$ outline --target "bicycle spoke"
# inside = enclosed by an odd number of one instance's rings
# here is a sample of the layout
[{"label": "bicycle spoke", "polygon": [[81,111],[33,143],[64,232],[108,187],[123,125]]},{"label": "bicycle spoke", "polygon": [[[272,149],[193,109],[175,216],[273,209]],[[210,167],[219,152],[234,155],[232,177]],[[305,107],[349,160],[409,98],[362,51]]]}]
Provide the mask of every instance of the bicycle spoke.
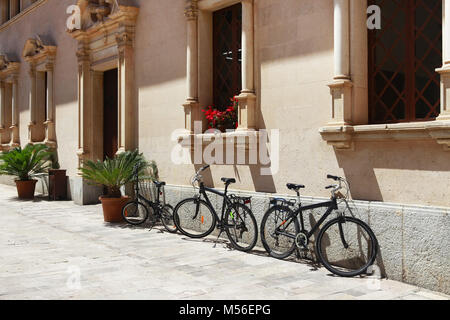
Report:
[{"label": "bicycle spoke", "polygon": [[362,222],[356,219],[346,217],[342,217],[331,221],[325,226],[318,238],[317,249],[321,259],[324,264],[330,271],[343,276],[352,276],[364,272],[373,261],[376,253],[376,240],[368,227]]},{"label": "bicycle spoke", "polygon": [[244,205],[240,204],[235,204],[233,208],[229,208],[226,215],[226,222],[225,220],[226,230],[227,234],[230,240],[237,249],[243,251],[247,251],[252,249],[256,243],[258,231],[257,230],[256,220],[255,219],[249,208]]}]

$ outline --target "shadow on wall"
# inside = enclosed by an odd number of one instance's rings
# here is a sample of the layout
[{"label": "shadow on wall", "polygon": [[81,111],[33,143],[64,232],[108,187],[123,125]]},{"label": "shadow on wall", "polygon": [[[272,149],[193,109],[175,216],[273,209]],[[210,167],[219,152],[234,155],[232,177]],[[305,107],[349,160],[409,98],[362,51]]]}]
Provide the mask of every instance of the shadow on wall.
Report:
[{"label": "shadow on wall", "polygon": [[[350,189],[353,199],[357,200],[374,201],[384,201],[377,178],[376,169],[394,169],[398,171],[405,170],[413,171],[444,172],[450,172],[450,163],[447,152],[443,151],[442,147],[433,141],[397,142],[394,141],[390,142],[366,142],[355,143],[355,151],[334,151],[340,168],[342,168],[350,185]],[[394,187],[399,190],[408,190],[412,185],[395,185]],[[413,188],[418,189],[421,182],[411,176],[410,182],[416,184]]]},{"label": "shadow on wall", "polygon": [[[263,165],[257,164],[255,165],[249,164],[249,155],[247,151],[245,164],[239,166],[248,166],[252,177],[254,187],[256,192],[263,192],[272,193],[276,192],[275,184],[272,175],[261,175],[261,169],[270,169],[270,165]],[[201,174],[203,177],[203,181],[206,186],[223,188],[223,185],[214,186],[214,180],[212,176],[211,170],[206,170]],[[237,165],[229,165],[233,167],[234,171],[234,175],[237,181],[241,181],[241,179]],[[198,171],[202,167],[206,165],[206,163],[194,165],[195,171]],[[234,157],[234,163],[238,163],[237,150],[235,146]],[[226,149],[223,153],[225,160],[226,158]],[[194,155],[192,151],[191,156],[194,160]],[[230,176],[225,178],[231,178]]]}]

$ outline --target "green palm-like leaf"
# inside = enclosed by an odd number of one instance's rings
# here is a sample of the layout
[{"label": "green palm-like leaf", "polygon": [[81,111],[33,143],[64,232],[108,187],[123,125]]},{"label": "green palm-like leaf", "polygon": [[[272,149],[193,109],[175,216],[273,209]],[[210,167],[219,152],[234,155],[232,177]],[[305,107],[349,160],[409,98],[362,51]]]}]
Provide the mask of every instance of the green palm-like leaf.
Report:
[{"label": "green palm-like leaf", "polygon": [[34,145],[30,144],[23,148],[19,147],[9,151],[0,154],[0,175],[9,175],[18,177],[19,180],[24,181],[30,180],[40,174],[47,173],[51,165],[49,161],[53,154],[48,146],[40,144]]},{"label": "green palm-like leaf", "polygon": [[104,185],[107,189],[107,197],[120,197],[121,195],[120,188],[130,182],[134,180],[134,169],[137,165],[140,178],[144,176],[147,167],[154,165],[156,168],[156,164],[147,162],[142,154],[141,154],[137,150],[121,153],[112,159],[108,158],[104,161],[93,161],[89,160],[84,162],[82,167],[79,169],[82,177],[92,184],[97,185]]}]

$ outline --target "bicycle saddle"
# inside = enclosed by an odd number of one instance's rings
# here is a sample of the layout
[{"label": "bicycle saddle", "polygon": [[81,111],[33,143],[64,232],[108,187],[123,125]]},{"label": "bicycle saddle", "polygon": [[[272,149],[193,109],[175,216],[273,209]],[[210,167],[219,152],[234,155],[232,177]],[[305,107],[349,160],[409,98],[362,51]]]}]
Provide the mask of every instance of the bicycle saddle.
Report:
[{"label": "bicycle saddle", "polygon": [[227,185],[232,183],[236,183],[236,180],[233,178],[224,178],[220,179],[226,184],[227,184]]},{"label": "bicycle saddle", "polygon": [[155,186],[158,188],[159,188],[166,185],[166,182],[164,182],[154,181]]},{"label": "bicycle saddle", "polygon": [[288,183],[287,186],[287,188],[291,190],[298,191],[299,189],[303,189],[306,187],[303,185]]}]

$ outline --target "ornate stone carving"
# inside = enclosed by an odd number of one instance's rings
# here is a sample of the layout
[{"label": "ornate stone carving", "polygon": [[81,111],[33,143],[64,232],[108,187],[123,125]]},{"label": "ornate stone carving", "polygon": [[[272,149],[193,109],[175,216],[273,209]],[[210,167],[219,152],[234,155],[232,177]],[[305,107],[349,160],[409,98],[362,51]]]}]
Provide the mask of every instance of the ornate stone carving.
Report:
[{"label": "ornate stone carving", "polygon": [[20,64],[21,63],[16,62],[12,62],[7,56],[6,54],[1,54],[0,52],[0,77],[1,75],[3,79],[4,78],[8,77],[12,79],[12,78],[17,76],[18,71]]},{"label": "ornate stone carving", "polygon": [[23,56],[26,57],[30,57],[36,55],[40,53],[45,49],[44,46],[43,42],[39,35],[36,35],[36,38],[27,40],[23,52]]},{"label": "ornate stone carving", "polygon": [[104,22],[110,15],[119,11],[119,0],[78,0],[77,3],[80,9],[81,19],[81,30],[86,30],[98,23]]},{"label": "ornate stone carving", "polygon": [[127,32],[123,32],[116,34],[116,41],[119,48],[127,46],[132,46],[133,42],[133,36],[131,33]]},{"label": "ornate stone carving", "polygon": [[49,63],[49,62],[53,63],[54,56],[56,55],[56,47],[46,44],[39,35],[36,35],[35,38],[31,38],[26,41],[22,54],[26,61],[32,64],[37,64],[42,62]]},{"label": "ornate stone carving", "polygon": [[189,20],[198,18],[198,0],[186,0],[186,7],[184,13],[186,18]]},{"label": "ornate stone carving", "polygon": [[10,63],[10,62],[6,56],[7,55],[0,55],[0,71],[6,70],[8,67]]}]

